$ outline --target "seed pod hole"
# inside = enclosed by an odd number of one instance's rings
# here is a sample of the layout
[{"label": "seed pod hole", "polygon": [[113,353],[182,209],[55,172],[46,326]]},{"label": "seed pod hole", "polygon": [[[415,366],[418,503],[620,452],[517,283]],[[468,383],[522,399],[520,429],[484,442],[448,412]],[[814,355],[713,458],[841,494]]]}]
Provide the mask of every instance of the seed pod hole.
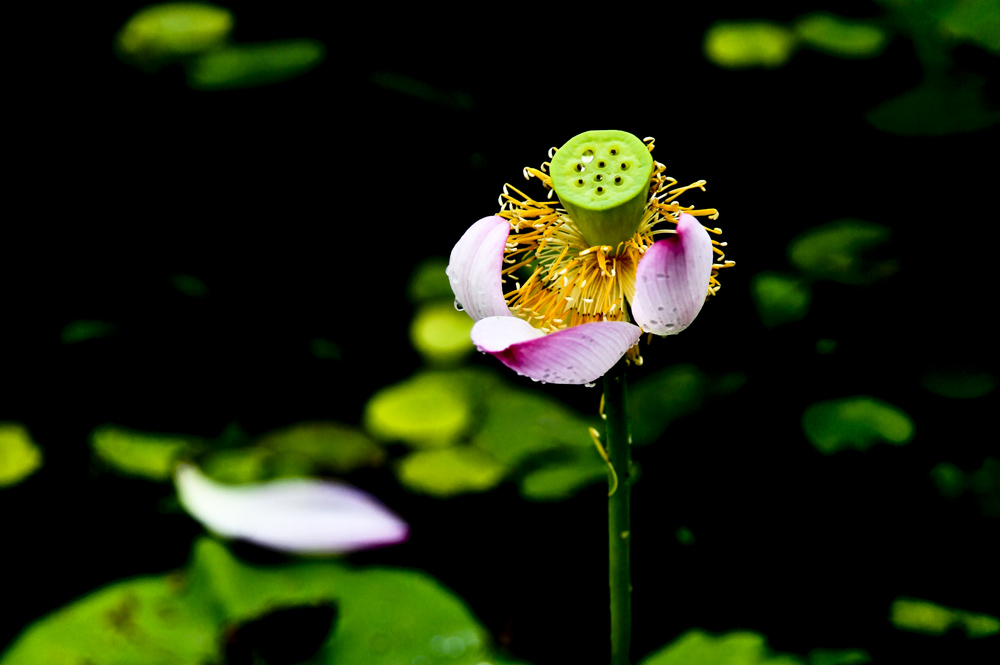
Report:
[{"label": "seed pod hole", "polygon": [[618,152],[617,148],[611,148],[610,151],[610,155],[613,156],[617,155],[618,153]]},{"label": "seed pod hole", "polygon": [[585,166],[582,163],[578,163],[575,168],[579,172],[581,172],[585,170]]},{"label": "seed pod hole", "polygon": [[588,163],[592,161],[594,157],[594,153],[592,149],[586,149],[582,154],[582,160],[584,163]]},{"label": "seed pod hole", "polygon": [[620,185],[622,181],[622,177],[620,176],[616,176],[614,180],[614,181],[616,185]]},{"label": "seed pod hole", "polygon": [[597,174],[596,176],[595,174],[594,180],[595,182],[599,182],[603,181],[603,176],[599,174]]},{"label": "seed pod hole", "polygon": [[598,195],[599,194],[603,194],[604,192],[604,188],[602,187],[597,187],[596,191]]},{"label": "seed pod hole", "polygon": [[575,184],[578,187],[585,185],[583,179],[578,179]]},{"label": "seed pod hole", "polygon": [[625,171],[629,169],[629,165],[630,164],[622,162],[620,166],[622,171]]},{"label": "seed pod hole", "polygon": [[605,168],[606,164],[603,160],[598,163],[598,167],[601,168]]}]

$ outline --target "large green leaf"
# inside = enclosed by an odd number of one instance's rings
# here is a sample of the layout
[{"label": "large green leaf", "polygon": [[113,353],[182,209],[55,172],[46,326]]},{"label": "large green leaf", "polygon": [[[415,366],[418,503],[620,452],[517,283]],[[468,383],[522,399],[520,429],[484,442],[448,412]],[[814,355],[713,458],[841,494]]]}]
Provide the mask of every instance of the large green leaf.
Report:
[{"label": "large green leaf", "polygon": [[418,309],[411,323],[410,330],[410,340],[414,347],[429,364],[450,364],[462,360],[474,350],[470,335],[474,322],[466,313],[457,311],[451,302],[435,302],[421,305]]},{"label": "large green leaf", "polygon": [[720,22],[711,26],[706,33],[703,46],[705,54],[709,61],[721,67],[732,69],[741,69],[758,67],[769,68],[779,67],[785,64],[793,54],[797,45],[796,35],[790,30],[779,24],[762,21],[747,21],[743,22]]},{"label": "large green leaf", "polygon": [[953,629],[961,629],[969,638],[982,638],[1000,633],[1000,620],[990,615],[973,613],[946,607],[923,600],[901,597],[893,602],[890,612],[890,620],[898,629],[935,635],[942,635]]},{"label": "large green leaf", "polygon": [[887,242],[891,236],[888,227],[858,219],[841,219],[803,232],[789,244],[788,253],[790,262],[810,277],[831,280],[846,284],[865,284],[894,273],[898,266],[894,260],[873,260],[865,254]]},{"label": "large green leaf", "polygon": [[526,499],[538,501],[551,501],[567,499],[580,490],[593,484],[606,482],[608,477],[608,467],[592,444],[589,449],[585,448],[568,451],[556,461],[552,461],[525,474],[520,480],[519,487],[521,495]]},{"label": "large green leaf", "polygon": [[108,336],[114,333],[117,329],[114,323],[98,320],[75,320],[66,325],[61,334],[61,341],[65,344],[73,344],[84,341]]},{"label": "large green leaf", "polygon": [[715,636],[695,628],[678,637],[674,642],[640,661],[640,665],[802,665],[802,661],[797,657],[786,654],[773,654],[768,650],[765,638],[757,633],[745,631],[732,632]]},{"label": "large green leaf", "polygon": [[226,39],[233,28],[234,22],[232,14],[228,9],[204,3],[182,2],[150,5],[139,10],[125,23],[115,37],[115,48],[121,58],[133,64],[150,69],[154,69],[177,57],[189,56],[216,47]]},{"label": "large green leaf", "polygon": [[33,441],[27,429],[22,424],[9,422],[0,422],[0,487],[12,486],[20,482],[25,478],[35,472],[42,464],[42,452]]},{"label": "large green leaf", "polygon": [[912,439],[914,431],[913,423],[909,416],[899,408],[880,400],[865,395],[825,401],[814,404],[807,408],[802,417],[802,427],[807,437],[816,449],[825,454],[830,454],[846,449],[866,450],[876,443],[884,442],[894,445],[904,445]]},{"label": "large green leaf", "polygon": [[430,257],[422,261],[414,270],[407,287],[407,293],[410,300],[414,303],[429,301],[441,300],[451,303],[456,299],[446,272],[448,260],[442,257]]},{"label": "large green leaf", "polygon": [[943,368],[926,372],[921,378],[921,383],[923,387],[940,396],[956,399],[973,399],[987,395],[995,389],[997,384],[997,378],[988,372],[971,368]]},{"label": "large green leaf", "polygon": [[1000,122],[1000,111],[989,103],[983,92],[984,79],[972,76],[928,79],[917,87],[883,103],[868,114],[868,121],[879,130],[905,136],[936,136],[982,130]]},{"label": "large green leaf", "polygon": [[812,297],[811,288],[806,281],[797,277],[773,272],[762,272],[753,276],[751,283],[751,293],[761,321],[766,328],[801,320],[807,313]]},{"label": "large green leaf", "polygon": [[271,463],[286,471],[277,475],[289,475],[293,474],[312,475],[322,472],[341,475],[363,467],[380,465],[386,459],[383,448],[358,429],[330,421],[309,421],[277,429],[263,435],[256,440],[255,445],[271,454],[274,459]]},{"label": "large green leaf", "polygon": [[197,445],[195,439],[173,435],[153,434],[134,431],[111,425],[105,425],[94,430],[90,437],[92,449],[99,458],[120,473],[160,481],[167,481],[172,477],[174,465],[179,457],[194,450]]},{"label": "large green leaf", "polygon": [[219,90],[254,87],[276,83],[296,77],[315,67],[323,61],[326,49],[321,42],[305,39],[290,40],[233,46],[199,56],[188,64],[187,79],[190,86],[202,90]]},{"label": "large green leaf", "polygon": [[443,447],[453,444],[473,425],[473,401],[460,374],[428,371],[382,389],[372,396],[366,406],[364,418],[367,430],[379,439],[390,441],[401,441],[416,447]]},{"label": "large green leaf", "polygon": [[793,27],[796,34],[805,45],[833,56],[849,58],[870,58],[880,54],[888,41],[888,34],[878,26],[871,23],[850,20],[824,12],[817,12],[801,17],[795,21]]},{"label": "large green leaf", "polygon": [[397,475],[401,483],[411,490],[436,496],[443,497],[472,492],[480,492],[493,488],[501,482],[508,472],[508,466],[481,450],[470,446],[462,446],[442,449],[415,451],[398,462]]}]

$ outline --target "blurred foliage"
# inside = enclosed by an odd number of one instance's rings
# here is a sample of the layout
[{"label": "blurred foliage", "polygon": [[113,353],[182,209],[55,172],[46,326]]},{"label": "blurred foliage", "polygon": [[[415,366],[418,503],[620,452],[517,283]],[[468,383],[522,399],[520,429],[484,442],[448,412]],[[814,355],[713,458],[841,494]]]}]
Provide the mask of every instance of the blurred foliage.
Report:
[{"label": "blurred foliage", "polygon": [[872,662],[872,658],[866,651],[858,649],[839,650],[819,649],[813,649],[809,653],[807,658],[809,665],[860,665]]},{"label": "blurred foliage", "polygon": [[115,332],[117,328],[113,323],[97,320],[76,320],[66,325],[61,334],[61,341],[65,344],[71,344],[97,338],[106,337]]},{"label": "blurred foliage", "polygon": [[474,348],[470,336],[474,322],[468,314],[456,310],[452,302],[438,302],[420,305],[410,325],[410,338],[412,344],[426,362],[433,365],[444,365],[453,364],[468,356]]},{"label": "blurred foliage", "polygon": [[924,38],[932,37],[953,42],[969,41],[994,52],[1000,52],[1000,5],[993,0],[877,0],[882,4],[893,11],[900,23],[911,32],[929,32]]},{"label": "blurred foliage", "polygon": [[716,65],[730,69],[741,69],[758,67],[775,68],[784,65],[794,52],[797,42],[795,34],[787,28],[777,23],[762,21],[750,21],[744,22],[724,21],[713,24],[706,32],[703,48],[707,58]]},{"label": "blurred foliage", "polygon": [[629,389],[629,413],[631,421],[632,441],[634,445],[643,445],[655,442],[663,433],[672,421],[695,412],[711,397],[729,394],[742,386],[746,379],[744,374],[732,373],[716,378],[711,378],[694,365],[679,364],[653,372],[633,383]]},{"label": "blurred foliage", "polygon": [[983,93],[984,79],[970,75],[937,77],[928,78],[917,87],[881,104],[868,114],[868,120],[880,130],[905,136],[935,136],[986,129],[1000,121],[1000,110],[990,107]]},{"label": "blurred foliage", "polygon": [[331,340],[322,338],[316,338],[311,341],[310,346],[311,352],[314,357],[326,360],[341,360],[343,353],[339,345]]},{"label": "blurred foliage", "polygon": [[806,280],[787,274],[766,271],[758,273],[751,278],[751,293],[763,326],[770,328],[783,324],[796,322],[806,317],[812,298],[811,288]]},{"label": "blurred foliage", "polygon": [[273,650],[307,664],[368,665],[374,656],[382,662],[471,665],[493,658],[488,634],[458,599],[424,573],[386,568],[352,568],[338,562],[316,561],[265,567],[248,565],[236,559],[220,543],[204,537],[195,543],[193,559],[186,570],[165,575],[144,577],[111,584],[33,623],[17,638],[0,660],[1,665],[77,665],[82,662],[123,665],[140,662],[150,665],[197,665],[222,661],[237,634],[248,645],[250,660],[259,663],[261,641],[252,639],[269,617],[298,608],[306,612],[331,606],[336,610],[316,636],[316,625],[301,621],[289,622],[273,635]]},{"label": "blurred foliage", "polygon": [[897,263],[892,260],[873,261],[865,254],[890,240],[890,230],[886,227],[859,219],[841,219],[806,231],[792,240],[788,247],[788,254],[790,262],[808,276],[818,279],[826,279],[845,284],[857,285],[871,283],[877,279],[891,274],[897,270]]},{"label": "blurred foliage", "polygon": [[[592,447],[569,450],[558,456],[550,456],[544,465],[527,471],[520,480],[520,493],[525,498],[537,501],[557,501],[569,498],[582,489],[591,485],[605,482],[608,477],[608,466]],[[636,475],[632,476],[632,483],[636,483]]]},{"label": "blurred foliage", "polygon": [[392,72],[381,71],[372,74],[371,80],[375,85],[425,101],[456,109],[467,110],[472,109],[475,105],[471,96],[466,93],[458,91],[444,91],[418,79]]},{"label": "blurred foliage", "polygon": [[961,610],[949,608],[919,599],[900,597],[893,601],[890,612],[890,620],[897,629],[934,635],[942,635],[953,629],[960,629],[968,638],[983,638],[1000,633],[1000,620],[989,615],[972,613]]},{"label": "blurred foliage", "polygon": [[993,518],[1000,517],[1000,460],[988,456],[979,469],[968,474],[952,463],[940,463],[930,470],[930,477],[944,497],[954,498],[970,491],[976,495],[984,515]]},{"label": "blurred foliage", "polygon": [[33,442],[27,428],[18,423],[6,422],[0,422],[0,488],[12,486],[20,482],[40,468],[43,461],[41,449]]},{"label": "blurred foliage", "polygon": [[295,39],[226,47],[220,50],[207,53],[192,60],[187,69],[187,80],[191,87],[202,90],[223,90],[254,87],[273,84],[299,76],[320,64],[325,56],[325,46],[316,40]]},{"label": "blurred foliage", "polygon": [[817,450],[826,455],[851,448],[863,451],[880,442],[896,445],[906,444],[912,439],[914,431],[913,422],[907,414],[897,407],[872,397],[858,396],[825,401],[808,406],[802,417],[802,426],[807,438]]},{"label": "blurred foliage", "polygon": [[686,632],[669,645],[641,660],[639,665],[802,665],[802,660],[792,655],[771,653],[764,637],[757,633],[745,631],[732,632],[715,636],[703,631],[697,629]]},{"label": "blurred foliage", "polygon": [[458,375],[441,372],[424,372],[378,391],[370,399],[365,408],[364,420],[366,428],[377,438],[387,441],[401,441],[418,448],[439,448],[451,445],[470,428],[472,421],[472,403],[462,380]]},{"label": "blurred foliage", "polygon": [[190,297],[197,298],[205,297],[208,293],[208,289],[203,281],[191,275],[183,274],[175,274],[170,277],[171,284],[180,292]]},{"label": "blurred foliage", "polygon": [[171,480],[175,463],[181,456],[192,453],[199,445],[195,439],[169,435],[142,433],[110,425],[105,425],[94,430],[89,438],[95,455],[115,470],[125,475],[141,477],[151,480],[162,481]]},{"label": "blurred foliage", "polygon": [[256,439],[254,446],[281,460],[282,475],[315,475],[322,473],[341,475],[362,467],[379,466],[385,460],[386,454],[383,448],[362,432],[354,428],[330,421],[309,421],[270,431]]},{"label": "blurred foliage", "polygon": [[876,56],[881,53],[888,41],[888,35],[882,28],[867,22],[849,20],[824,12],[817,12],[800,17],[794,21],[793,28],[803,45],[834,56],[849,58],[867,58]]},{"label": "blurred foliage", "polygon": [[825,338],[821,338],[816,341],[816,352],[821,355],[829,355],[835,352],[837,347],[837,343],[836,340]]},{"label": "blurred foliage", "polygon": [[446,497],[471,492],[490,490],[502,481],[508,470],[507,466],[488,454],[476,448],[468,446],[462,446],[435,450],[416,451],[400,461],[397,471],[398,480],[409,489],[438,497]]},{"label": "blurred foliage", "polygon": [[415,269],[408,283],[407,294],[412,303],[417,303],[430,300],[442,300],[450,303],[456,300],[446,273],[448,260],[440,257],[430,257],[422,261]]},{"label": "blurred foliage", "polygon": [[679,527],[675,532],[675,537],[678,543],[685,545],[691,545],[695,544],[695,537],[692,531],[685,527]]},{"label": "blurred foliage", "polygon": [[233,28],[234,20],[232,13],[227,9],[204,3],[167,3],[147,6],[139,10],[124,24],[115,37],[115,50],[122,60],[150,71],[155,70],[178,58],[199,53],[220,45],[226,40]]},{"label": "blurred foliage", "polygon": [[921,385],[928,390],[940,396],[956,399],[973,399],[984,396],[990,393],[996,388],[997,382],[996,377],[987,372],[967,367],[961,368],[941,368],[928,371],[921,376]]}]

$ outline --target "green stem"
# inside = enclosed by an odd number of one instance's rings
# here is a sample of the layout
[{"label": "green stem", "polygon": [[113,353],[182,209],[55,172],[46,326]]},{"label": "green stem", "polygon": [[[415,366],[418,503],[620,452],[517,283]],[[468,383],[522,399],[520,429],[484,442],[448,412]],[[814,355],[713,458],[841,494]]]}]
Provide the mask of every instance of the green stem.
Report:
[{"label": "green stem", "polygon": [[604,376],[604,413],[606,417],[606,450],[617,477],[617,487],[609,499],[609,551],[610,577],[612,665],[629,665],[629,657],[631,626],[630,537],[630,479],[629,474],[631,462],[626,373],[624,359]]}]

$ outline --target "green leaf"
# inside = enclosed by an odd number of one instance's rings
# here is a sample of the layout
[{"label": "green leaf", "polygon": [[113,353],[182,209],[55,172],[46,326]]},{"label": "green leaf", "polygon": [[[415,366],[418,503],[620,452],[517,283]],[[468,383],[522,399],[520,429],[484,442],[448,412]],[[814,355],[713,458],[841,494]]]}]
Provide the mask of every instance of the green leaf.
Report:
[{"label": "green leaf", "polygon": [[795,21],[793,28],[802,43],[816,50],[835,56],[847,58],[871,58],[880,54],[888,41],[888,35],[879,27],[870,23],[854,21],[823,12],[817,12],[801,17]]},{"label": "green leaf", "polygon": [[809,665],[859,665],[872,662],[872,658],[866,651],[859,649],[840,650],[814,649],[808,653],[808,661]]},{"label": "green leaf", "polygon": [[912,421],[906,413],[897,407],[872,397],[858,396],[821,402],[808,406],[802,417],[802,426],[806,436],[815,448],[825,455],[851,448],[863,451],[880,442],[903,446],[913,438],[914,428]]},{"label": "green leaf", "polygon": [[937,136],[982,130],[1000,122],[1000,110],[991,107],[987,102],[982,91],[984,80],[973,76],[928,79],[915,88],[883,103],[868,114],[868,121],[879,130],[903,136]]},{"label": "green leaf", "polygon": [[442,300],[452,303],[455,299],[446,271],[448,264],[448,260],[440,257],[430,257],[422,261],[414,270],[407,287],[408,296],[411,302],[416,303],[432,300]]},{"label": "green leaf", "polygon": [[317,338],[312,340],[310,347],[313,356],[321,359],[338,361],[342,358],[343,353],[339,345],[330,340],[322,338]]},{"label": "green leaf", "polygon": [[642,660],[639,665],[801,665],[802,661],[792,655],[780,654],[772,655],[769,651],[764,637],[756,633],[741,631],[727,633],[715,636],[703,631],[696,629],[685,633],[672,643]]},{"label": "green leaf", "polygon": [[445,497],[472,492],[480,492],[493,488],[501,482],[507,473],[508,466],[479,449],[469,446],[464,446],[433,450],[414,451],[399,462],[396,472],[401,483],[411,490],[439,497]]},{"label": "green leaf", "polygon": [[921,385],[928,390],[940,396],[956,399],[973,399],[987,395],[996,388],[997,378],[987,372],[970,368],[950,368],[929,371],[921,377]]},{"label": "green leaf", "polygon": [[93,451],[101,459],[122,474],[146,478],[151,480],[166,481],[172,478],[174,465],[179,457],[192,451],[195,447],[195,443],[192,439],[171,435],[142,433],[111,425],[106,425],[96,429],[91,433],[90,440]]},{"label": "green leaf", "polygon": [[203,90],[221,90],[254,87],[277,83],[299,76],[321,63],[325,55],[325,46],[316,40],[297,39],[228,47],[224,49],[201,55],[189,63],[187,70],[187,81],[192,88]]},{"label": "green leaf", "polygon": [[193,55],[217,46],[225,40],[233,28],[233,16],[228,9],[201,3],[167,3],[147,6],[136,12],[123,26],[115,37],[115,50],[123,60],[148,69],[155,69],[174,58]]},{"label": "green leaf", "polygon": [[105,337],[110,335],[116,330],[116,326],[112,323],[98,320],[76,320],[66,325],[61,334],[61,341],[65,344],[71,344],[97,338]]},{"label": "green leaf", "polygon": [[380,87],[398,92],[414,98],[452,108],[466,110],[473,108],[474,104],[472,97],[466,93],[457,91],[447,91],[441,90],[423,81],[397,73],[381,71],[372,74],[371,81]]},{"label": "green leaf", "polygon": [[683,545],[691,545],[695,544],[695,538],[690,529],[682,526],[677,529],[675,533],[675,537],[678,542]]},{"label": "green leaf", "polygon": [[426,448],[438,448],[452,445],[473,425],[472,416],[473,406],[464,382],[458,375],[441,372],[426,372],[382,389],[370,398],[365,408],[364,421],[369,432],[378,439],[393,441],[402,441],[412,446]]},{"label": "green leaf", "polygon": [[410,339],[414,347],[428,363],[449,364],[462,360],[474,350],[470,335],[474,322],[466,313],[457,311],[451,302],[423,304],[418,310],[410,326]]},{"label": "green leaf", "polygon": [[983,638],[1000,633],[1000,620],[989,615],[972,613],[961,610],[949,608],[919,599],[900,597],[893,602],[890,611],[890,620],[897,629],[934,635],[942,635],[953,629],[961,629],[970,638]]},{"label": "green leaf", "polygon": [[96,665],[202,665],[221,661],[219,625],[208,608],[193,599],[185,589],[183,577],[176,575],[160,575],[113,583],[48,615],[29,626],[12,644],[0,660],[0,665],[80,665],[84,663]]},{"label": "green leaf", "polygon": [[967,489],[968,482],[966,474],[954,464],[948,463],[940,463],[931,469],[930,474],[932,480],[941,494],[947,497],[952,498],[959,496]]},{"label": "green leaf", "polygon": [[995,53],[1000,53],[1000,7],[995,0],[963,0],[952,4],[950,10],[941,21],[941,29],[953,38],[973,42]]},{"label": "green leaf", "polygon": [[755,274],[751,280],[751,293],[757,308],[758,314],[765,328],[800,321],[807,314],[812,295],[808,282],[793,276],[771,272],[762,272]]},{"label": "green leaf", "polygon": [[42,453],[38,446],[33,442],[27,429],[21,424],[9,422],[0,422],[0,488],[14,485],[20,482],[40,468],[42,464]]},{"label": "green leaf", "polygon": [[788,253],[790,262],[812,278],[827,279],[846,284],[856,285],[869,283],[896,272],[897,263],[891,260],[871,261],[864,254],[889,241],[890,231],[887,227],[858,219],[841,219],[809,230],[799,235],[789,244]]},{"label": "green leaf", "polygon": [[703,48],[708,60],[721,67],[732,69],[739,69],[759,67],[774,68],[784,65],[793,54],[797,44],[796,36],[792,31],[779,24],[761,21],[749,21],[745,22],[720,22],[711,26],[706,33]]},{"label": "green leaf", "polygon": [[185,295],[195,298],[200,298],[205,297],[208,293],[208,289],[204,282],[194,276],[183,274],[175,274],[170,277],[171,284],[179,291]]},{"label": "green leaf", "polygon": [[[226,448],[210,451],[201,462],[202,469],[207,476],[219,482],[238,485],[257,482],[272,479],[279,475],[271,466],[271,453],[265,449],[252,447]],[[303,469],[286,470],[285,475],[293,476],[309,474]]]},{"label": "green leaf", "polygon": [[562,461],[547,464],[529,472],[521,478],[519,487],[522,497],[536,501],[554,501],[567,499],[586,487],[599,482],[607,482],[609,472],[606,464],[591,443],[590,449],[575,450],[565,456]]},{"label": "green leaf", "polygon": [[630,385],[629,408],[633,445],[644,445],[657,441],[672,421],[698,410],[709,392],[710,384],[708,377],[694,365],[680,364],[656,372]]},{"label": "green leaf", "polygon": [[380,465],[385,460],[385,451],[364,433],[354,428],[328,421],[311,421],[297,424],[271,431],[257,439],[256,446],[270,452],[279,460],[278,464],[303,469],[303,475],[313,475],[320,471],[341,475],[363,467]]}]

